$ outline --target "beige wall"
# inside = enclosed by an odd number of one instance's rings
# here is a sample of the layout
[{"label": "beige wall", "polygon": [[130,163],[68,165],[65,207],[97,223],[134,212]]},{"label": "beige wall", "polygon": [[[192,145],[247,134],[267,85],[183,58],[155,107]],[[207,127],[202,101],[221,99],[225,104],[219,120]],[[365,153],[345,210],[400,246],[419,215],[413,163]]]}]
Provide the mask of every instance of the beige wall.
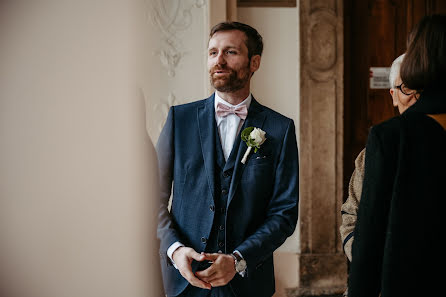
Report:
[{"label": "beige wall", "polygon": [[144,37],[138,33],[136,20],[143,7],[132,7],[137,1],[83,1],[17,1],[1,2],[0,14],[0,169],[0,295],[12,297],[84,297],[161,296],[159,268],[155,234],[157,203],[157,176],[155,152],[145,130],[144,100],[136,88],[138,57],[136,53],[137,43]]},{"label": "beige wall", "polygon": [[[262,8],[258,7],[248,8],[239,8],[237,12],[238,21],[246,23],[256,28],[262,36],[264,40],[264,52],[262,56],[261,66],[252,79],[252,92],[256,99],[263,104],[293,119],[296,126],[297,139],[299,139],[299,51],[298,8]],[[295,233],[289,238],[279,250],[286,252],[298,252],[299,248],[298,227]]]},{"label": "beige wall", "polygon": [[[299,7],[289,8],[266,8],[260,7],[244,8],[238,7],[237,14],[237,20],[251,25],[257,29],[264,39],[264,51],[259,71],[253,76],[252,93],[261,103],[293,119],[296,126],[296,136],[299,141],[299,109],[300,75],[299,17]],[[276,293],[274,297],[286,297],[285,289],[299,286],[299,263],[297,254],[300,249],[299,226],[294,233],[275,253],[274,257],[275,263]]]},{"label": "beige wall", "polygon": [[252,82],[252,91],[254,95],[260,102],[277,111],[293,119],[298,126],[299,122],[299,48],[298,7],[287,8],[239,7],[237,11],[238,21],[246,23],[256,28],[264,39],[264,52],[262,56],[261,67],[254,76]]}]

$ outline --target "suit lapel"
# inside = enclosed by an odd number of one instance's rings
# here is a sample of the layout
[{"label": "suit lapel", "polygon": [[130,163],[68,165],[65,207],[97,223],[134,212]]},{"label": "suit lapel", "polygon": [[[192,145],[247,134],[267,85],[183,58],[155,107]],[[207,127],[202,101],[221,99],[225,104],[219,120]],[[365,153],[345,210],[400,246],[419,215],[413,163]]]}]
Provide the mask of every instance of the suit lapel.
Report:
[{"label": "suit lapel", "polygon": [[215,150],[216,139],[215,118],[214,99],[214,95],[213,95],[206,100],[205,100],[203,105],[199,106],[197,109],[198,129],[200,138],[201,146],[201,151],[203,156],[205,169],[206,171],[208,182],[213,199],[214,197],[214,190],[215,186],[214,181],[215,171],[216,149]]},{"label": "suit lapel", "polygon": [[[266,116],[263,110],[263,106],[258,103],[253,96],[251,104],[248,111],[248,115],[245,122],[242,127],[239,133],[235,142],[238,146],[238,150],[233,149],[227,163],[229,162],[232,155],[235,154],[235,160],[233,157],[233,162],[231,167],[234,166],[234,170],[228,197],[227,205],[228,207],[235,193],[244,169],[249,160],[253,153],[252,151],[245,164],[240,163],[247,148],[245,142],[241,141],[241,133],[246,127],[250,127],[263,128],[263,124]],[[225,168],[225,170],[228,168],[228,163]]]},{"label": "suit lapel", "polygon": [[215,123],[215,145],[216,157],[216,161],[219,167],[223,170],[224,166],[225,168],[225,162],[223,150],[219,133],[217,125]]}]

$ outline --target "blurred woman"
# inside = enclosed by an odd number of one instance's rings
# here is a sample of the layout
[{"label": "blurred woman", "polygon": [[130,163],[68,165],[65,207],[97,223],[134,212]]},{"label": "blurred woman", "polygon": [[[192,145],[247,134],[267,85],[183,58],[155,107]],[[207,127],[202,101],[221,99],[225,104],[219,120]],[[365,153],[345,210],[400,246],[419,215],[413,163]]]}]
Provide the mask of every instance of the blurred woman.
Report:
[{"label": "blurred woman", "polygon": [[396,87],[404,94],[413,94],[418,100],[401,115],[373,127],[370,132],[366,146],[365,171],[361,198],[355,230],[349,280],[349,297],[384,296],[438,296],[443,294],[442,273],[437,273],[446,261],[443,236],[446,225],[443,218],[446,203],[446,15],[425,16],[417,25],[411,34],[410,41],[400,72],[402,84]]}]

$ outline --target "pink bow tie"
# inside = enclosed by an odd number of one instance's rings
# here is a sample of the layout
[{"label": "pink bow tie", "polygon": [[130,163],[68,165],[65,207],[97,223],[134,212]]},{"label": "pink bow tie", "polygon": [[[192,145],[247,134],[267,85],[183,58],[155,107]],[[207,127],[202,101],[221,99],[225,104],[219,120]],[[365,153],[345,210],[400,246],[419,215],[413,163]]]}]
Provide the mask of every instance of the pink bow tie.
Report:
[{"label": "pink bow tie", "polygon": [[247,109],[246,105],[242,105],[237,107],[231,107],[221,103],[218,103],[217,106],[216,110],[217,116],[221,117],[225,117],[230,114],[234,114],[241,118],[243,120],[245,120],[247,116]]}]

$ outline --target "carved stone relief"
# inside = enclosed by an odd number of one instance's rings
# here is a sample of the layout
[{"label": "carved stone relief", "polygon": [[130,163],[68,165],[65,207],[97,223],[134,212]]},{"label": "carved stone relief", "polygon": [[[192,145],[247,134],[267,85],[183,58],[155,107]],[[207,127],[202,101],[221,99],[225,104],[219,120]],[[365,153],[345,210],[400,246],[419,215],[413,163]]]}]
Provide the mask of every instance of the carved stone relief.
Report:
[{"label": "carved stone relief", "polygon": [[310,12],[312,13],[317,10],[322,8],[323,9],[330,9],[335,14],[337,14],[337,5],[336,0],[312,0],[310,3]]},{"label": "carved stone relief", "polygon": [[187,53],[187,49],[185,49],[181,40],[180,32],[185,30],[191,25],[193,20],[191,10],[194,8],[203,8],[206,4],[206,0],[152,0],[148,2],[149,5],[148,16],[152,23],[154,25],[161,31],[163,38],[160,48],[155,54],[158,55],[163,65],[167,70],[168,75],[171,77],[175,76],[175,69],[178,65],[183,57]]},{"label": "carved stone relief", "polygon": [[318,70],[323,71],[328,70],[333,67],[336,61],[336,43],[335,28],[331,24],[323,22],[319,22],[314,25],[311,29],[311,35],[313,41],[311,45],[312,47],[310,61],[312,67]]},{"label": "carved stone relief", "polygon": [[[190,79],[197,76],[185,74],[187,67],[190,67],[191,61],[196,61],[196,56],[188,53],[196,53],[201,32],[196,30],[198,24],[206,20],[208,12],[206,8],[209,4],[209,0],[145,0],[146,6],[147,31],[155,33],[156,38],[149,39],[149,49],[151,63],[146,65],[147,78],[141,91],[146,104],[146,113],[147,131],[155,144],[167,117],[169,107],[186,102],[184,97],[189,96],[190,92],[187,86]],[[207,32],[203,36],[204,41],[207,37]]]},{"label": "carved stone relief", "polygon": [[[177,101],[176,97],[173,92],[170,92],[168,96],[167,97],[167,101],[161,102],[154,105],[153,108],[154,111],[161,114],[166,118],[169,110],[172,106],[180,104],[181,103]],[[161,131],[162,127],[164,123],[163,122],[159,122],[157,128],[158,131]]]},{"label": "carved stone relief", "polygon": [[331,10],[321,9],[310,15],[310,25],[308,29],[309,42],[307,44],[307,55],[306,60],[309,64],[308,70],[312,79],[321,82],[334,79],[336,69],[334,66],[336,65],[338,53],[337,48],[337,17]]},{"label": "carved stone relief", "polygon": [[172,106],[180,104],[173,92],[169,92],[168,97],[167,95],[167,100],[161,100],[157,103],[153,104],[147,96],[143,91],[144,100],[146,105],[146,114],[151,116],[146,119],[147,125],[147,130],[150,137],[153,143],[156,143],[158,137],[164,125],[169,110]]}]

